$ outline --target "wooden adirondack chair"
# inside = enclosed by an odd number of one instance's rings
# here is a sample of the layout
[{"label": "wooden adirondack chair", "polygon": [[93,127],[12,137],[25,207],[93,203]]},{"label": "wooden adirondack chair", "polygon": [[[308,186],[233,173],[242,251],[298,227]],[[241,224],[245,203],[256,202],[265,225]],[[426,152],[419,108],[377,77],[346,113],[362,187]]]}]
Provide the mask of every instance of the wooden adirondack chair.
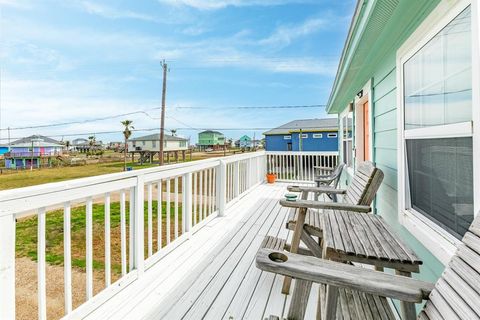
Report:
[{"label": "wooden adirondack chair", "polygon": [[[300,248],[300,239],[304,242],[313,255],[321,257],[321,251],[316,240],[312,237],[317,236],[320,240],[322,237],[321,217],[322,211],[306,210],[309,209],[333,209],[360,212],[371,212],[370,206],[383,179],[384,175],[382,171],[374,166],[372,162],[365,161],[359,164],[354,176],[347,189],[338,189],[331,187],[305,187],[291,186],[287,188],[291,192],[301,192],[301,200],[293,201],[280,200],[280,204],[285,207],[296,208],[300,210],[292,210],[288,217],[287,228],[294,231],[291,244],[286,246],[286,249],[296,254]],[[337,202],[326,202],[307,200],[308,193],[343,195],[341,201]],[[286,276],[282,289],[282,293],[288,294],[290,290],[290,285],[291,279]],[[304,228],[297,227],[297,222]]]},{"label": "wooden adirondack chair", "polygon": [[[287,319],[304,319],[303,311],[306,305],[310,291],[295,294],[296,287],[305,288],[302,284],[315,282],[321,284],[323,288],[328,285],[328,292],[320,292],[320,296],[325,298],[320,302],[322,315],[322,319],[394,319],[386,298],[390,298],[415,303],[420,303],[427,300],[417,318],[423,320],[480,319],[480,215],[477,215],[450,262],[437,282],[433,284],[402,276],[389,274],[355,266],[287,252],[269,248],[261,248],[256,257],[256,266],[262,270],[296,278],[296,283]],[[280,319],[273,315],[270,319]]]},{"label": "wooden adirondack chair", "polygon": [[[322,229],[320,216],[323,212],[316,210],[306,210],[309,209],[331,209],[361,212],[371,212],[370,206],[383,180],[384,175],[382,171],[374,166],[371,161],[366,161],[359,164],[354,176],[347,189],[338,189],[331,187],[305,187],[291,186],[287,188],[291,192],[302,192],[302,200],[292,201],[280,200],[280,204],[285,207],[296,208],[301,210],[292,210],[289,215],[286,227],[291,230],[295,230],[296,224],[302,209],[305,214],[302,239],[311,251],[318,250],[318,243],[314,239],[309,240],[310,236],[322,237]],[[311,192],[316,193],[343,195],[339,202],[326,202],[306,200],[306,195]],[[292,239],[292,246],[294,245]]]},{"label": "wooden adirondack chair", "polygon": [[[345,163],[341,163],[335,168],[326,167],[318,166],[314,166],[315,171],[315,175],[314,180],[317,187],[325,186],[329,186],[337,188],[343,170],[345,166]],[[324,172],[331,172],[328,174],[321,174]]]}]

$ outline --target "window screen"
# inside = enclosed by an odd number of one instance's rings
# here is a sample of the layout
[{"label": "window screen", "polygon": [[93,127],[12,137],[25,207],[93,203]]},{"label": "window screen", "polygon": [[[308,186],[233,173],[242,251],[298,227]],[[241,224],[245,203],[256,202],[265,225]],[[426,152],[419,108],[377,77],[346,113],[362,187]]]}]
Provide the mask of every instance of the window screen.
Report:
[{"label": "window screen", "polygon": [[419,139],[406,141],[407,153],[408,175],[412,208],[431,219],[459,239],[464,235],[473,220],[473,171],[472,138],[468,137],[461,138]]}]

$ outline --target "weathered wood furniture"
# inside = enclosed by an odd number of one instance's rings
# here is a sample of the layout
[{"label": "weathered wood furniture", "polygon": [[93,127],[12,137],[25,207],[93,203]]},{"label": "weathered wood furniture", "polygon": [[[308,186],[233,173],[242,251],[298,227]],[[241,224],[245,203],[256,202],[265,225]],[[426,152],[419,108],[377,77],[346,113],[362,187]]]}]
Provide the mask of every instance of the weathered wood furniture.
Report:
[{"label": "weathered wood furniture", "polygon": [[[413,303],[421,303],[423,299],[427,301],[417,318],[422,320],[445,319],[480,319],[480,313],[480,242],[480,215],[477,215],[450,262],[435,285],[400,275],[394,275],[337,262],[270,249],[262,248],[257,252],[256,265],[260,269],[295,278],[296,282],[294,293],[303,282],[311,285],[312,282],[328,285],[329,290],[326,294],[320,310],[324,319],[344,319],[353,314],[359,319],[388,319],[388,317],[372,315],[372,308],[385,303],[385,297]],[[303,319],[304,314],[300,313],[297,306],[291,304],[288,319]],[[347,305],[343,296],[343,290],[352,292],[353,302],[345,293]],[[301,296],[308,297],[309,289],[304,291]],[[307,299],[304,300],[296,303],[306,303]]]},{"label": "weathered wood furniture", "polygon": [[[291,192],[301,192],[301,200],[293,201],[280,200],[280,204],[285,207],[295,208],[299,210],[292,210],[289,216],[287,224],[287,228],[294,230],[293,236],[289,251],[297,254],[301,239],[313,253],[318,252],[317,256],[321,258],[321,253],[318,247],[318,243],[311,236],[322,238],[322,229],[320,217],[323,211],[315,211],[306,209],[332,209],[362,212],[368,212],[371,210],[370,206],[383,179],[383,172],[374,166],[372,162],[366,161],[359,164],[355,174],[347,189],[338,189],[330,187],[304,187],[292,186],[287,189]],[[340,202],[324,202],[307,200],[309,193],[322,194],[339,194],[344,196]],[[288,295],[290,286],[290,279],[287,277],[284,282],[282,292]]]},{"label": "weathered wood furniture", "polygon": [[[314,166],[315,174],[314,180],[317,187],[326,186],[330,186],[337,189],[340,179],[341,175],[345,166],[345,163],[339,163],[336,168],[325,167],[319,166]],[[329,197],[335,201],[336,201],[336,196],[337,195],[333,194]],[[328,174],[323,174],[326,172],[331,172]]]},{"label": "weathered wood furniture", "polygon": [[[381,216],[375,215],[368,215],[359,213],[336,210],[328,210],[322,215],[323,237],[322,255],[324,259],[332,260],[342,262],[356,262],[373,265],[380,271],[384,268],[389,268],[394,269],[396,273],[403,276],[410,277],[412,272],[419,272],[419,266],[423,263],[412,250],[398,238]],[[406,318],[414,318],[415,312],[415,308],[413,304],[408,302],[401,302],[402,315]]]}]

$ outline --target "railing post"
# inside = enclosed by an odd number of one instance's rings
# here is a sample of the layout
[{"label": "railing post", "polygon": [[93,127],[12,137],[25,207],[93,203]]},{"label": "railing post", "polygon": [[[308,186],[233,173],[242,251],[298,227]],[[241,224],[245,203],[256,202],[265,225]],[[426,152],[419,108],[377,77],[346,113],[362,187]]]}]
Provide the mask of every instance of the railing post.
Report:
[{"label": "railing post", "polygon": [[15,219],[13,215],[0,217],[0,294],[0,319],[15,319]]},{"label": "railing post", "polygon": [[220,164],[218,170],[218,172],[216,178],[217,204],[218,212],[218,216],[224,216],[225,214],[226,198],[226,193],[227,169],[227,165],[225,161],[224,160],[220,160]]},{"label": "railing post", "polygon": [[183,200],[182,207],[182,223],[184,226],[184,232],[190,235],[190,233],[192,226],[192,173],[188,172],[183,176],[182,187],[182,196]]},{"label": "railing post", "polygon": [[135,208],[134,212],[135,218],[134,216],[135,223],[134,227],[135,249],[135,267],[137,270],[139,278],[144,272],[144,208],[144,176],[140,174],[137,178],[137,184],[135,188],[135,200],[134,204]]},{"label": "railing post", "polygon": [[234,192],[233,197],[236,198],[239,196],[239,172],[239,161],[236,161],[234,164],[233,177],[233,190]]}]

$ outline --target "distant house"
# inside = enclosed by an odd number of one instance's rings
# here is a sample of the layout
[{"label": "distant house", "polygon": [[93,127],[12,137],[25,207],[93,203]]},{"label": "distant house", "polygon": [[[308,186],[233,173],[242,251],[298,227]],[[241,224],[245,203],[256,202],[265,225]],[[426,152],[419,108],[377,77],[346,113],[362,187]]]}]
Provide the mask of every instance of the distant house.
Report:
[{"label": "distant house", "polygon": [[[150,135],[134,138],[128,140],[128,151],[131,152],[138,151],[159,152],[160,134],[153,134]],[[182,151],[188,149],[188,139],[176,136],[164,134],[164,152],[173,151]]]},{"label": "distant house", "polygon": [[8,146],[0,145],[0,156],[1,156],[8,152],[9,151],[9,147]]},{"label": "distant house", "polygon": [[238,146],[241,148],[251,148],[253,144],[252,141],[252,140],[249,136],[245,135],[238,140]]},{"label": "distant house", "polygon": [[82,138],[73,139],[70,148],[70,150],[81,152],[87,152],[91,150],[92,149],[98,150],[103,149],[103,145],[102,141],[99,141],[95,140],[95,142],[93,146],[90,144],[90,140],[88,139]]},{"label": "distant house", "polygon": [[32,168],[37,168],[44,164],[50,165],[52,156],[53,157],[61,155],[64,147],[61,142],[41,135],[34,135],[11,142],[9,152],[5,153],[5,166],[12,169],[25,168],[34,167]]},{"label": "distant house", "polygon": [[323,119],[314,119],[294,120],[274,129],[268,131],[264,133],[265,137],[265,147],[266,151],[338,151],[338,119],[332,118],[327,118]]},{"label": "distant house", "polygon": [[217,131],[208,130],[206,131],[200,132],[198,136],[198,145],[201,151],[210,148],[216,150],[225,146],[225,137],[222,133]]}]

